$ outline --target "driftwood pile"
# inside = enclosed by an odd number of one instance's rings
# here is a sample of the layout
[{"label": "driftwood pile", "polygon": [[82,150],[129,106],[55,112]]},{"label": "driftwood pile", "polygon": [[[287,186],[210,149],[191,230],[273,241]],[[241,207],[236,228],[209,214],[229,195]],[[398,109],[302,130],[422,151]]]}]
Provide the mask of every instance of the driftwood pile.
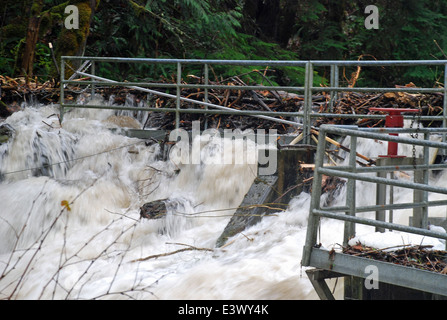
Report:
[{"label": "driftwood pile", "polygon": [[359,243],[353,246],[348,246],[343,248],[343,253],[356,256],[363,257],[386,262],[397,264],[409,267],[431,271],[443,274],[447,274],[447,251],[437,250],[431,250],[432,246],[424,246],[420,245],[414,246],[403,246],[400,248],[390,251],[395,247],[380,249],[372,248]]},{"label": "driftwood pile", "polygon": [[13,78],[6,76],[0,75],[0,117],[6,117],[20,109],[23,102],[28,103],[32,103],[39,102],[44,104],[59,103],[59,95],[60,89],[57,85],[54,80],[43,82],[39,82],[37,78],[27,78],[23,77]]},{"label": "driftwood pile", "polygon": [[[372,112],[368,109],[375,107],[386,108],[411,108],[420,110],[420,115],[437,116],[442,115],[443,109],[443,102],[444,94],[437,92],[428,94],[424,93],[392,92],[382,93],[365,93],[347,92],[341,94],[335,103],[333,113],[338,114],[381,114]],[[355,124],[361,127],[367,127],[384,126],[384,120],[368,119],[354,120],[343,118],[335,118],[329,119],[320,118],[317,122],[316,126],[326,123],[337,124]],[[422,123],[426,126],[438,126],[442,123],[428,121]],[[403,88],[407,87],[416,88],[415,84],[411,83],[404,86],[395,85],[396,88]],[[326,112],[327,109],[325,105],[319,112]]]},{"label": "driftwood pile", "polygon": [[[332,111],[335,115],[340,114],[368,114],[371,107],[417,108],[421,110],[421,115],[438,115],[442,113],[443,93],[432,93],[426,94],[398,92],[384,93],[366,93],[344,92],[338,94],[338,99],[334,102]],[[283,112],[294,112],[301,111],[304,103],[304,97],[301,92],[295,93],[273,90],[249,90],[209,89],[209,101],[217,105],[239,110]],[[37,79],[13,78],[5,76],[0,76],[1,87],[0,94],[0,117],[5,117],[20,109],[22,102],[36,102],[47,104],[59,102],[60,86],[54,81],[47,81],[41,84]],[[253,117],[233,115],[208,115],[183,113],[181,116],[182,128],[189,129],[193,121],[198,120],[203,124],[207,118],[209,128],[236,129],[276,129],[279,134],[295,132],[297,128],[289,125]],[[110,101],[116,104],[123,104],[130,100],[137,105],[142,102],[147,106],[161,108],[175,108],[175,100],[150,94],[133,89],[120,87],[97,86],[96,92],[102,95],[105,101]],[[376,119],[354,119],[340,118],[335,116],[331,118],[316,118],[315,127],[325,123],[340,124],[354,124],[371,127],[384,125],[384,120]],[[157,113],[153,112],[144,126],[169,130],[175,128],[175,113]],[[325,91],[323,86],[321,92],[313,94],[312,107],[314,112],[326,113],[330,111],[330,93]],[[80,96],[88,92],[84,87],[71,85],[66,88],[65,99],[75,101]],[[204,101],[204,90],[184,88],[182,92],[182,97]],[[210,81],[210,84],[234,86],[246,86],[239,76],[228,79],[217,81]],[[204,83],[202,78],[191,76],[186,80],[190,84]],[[204,108],[204,107],[181,101],[181,108]],[[441,123],[431,122],[423,125],[437,126]],[[165,78],[164,82],[173,84],[171,80]],[[416,87],[411,82],[405,86]],[[170,93],[175,95],[175,89],[171,89]],[[88,80],[87,77],[79,80]]]}]

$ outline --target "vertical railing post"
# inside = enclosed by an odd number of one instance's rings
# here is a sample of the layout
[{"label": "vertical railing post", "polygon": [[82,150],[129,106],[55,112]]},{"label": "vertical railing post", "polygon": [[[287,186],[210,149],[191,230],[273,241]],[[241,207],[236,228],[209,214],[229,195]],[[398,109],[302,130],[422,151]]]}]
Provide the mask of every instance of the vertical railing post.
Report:
[{"label": "vertical railing post", "polygon": [[[394,186],[390,185],[389,196],[389,202],[390,204],[394,204]],[[388,221],[391,223],[395,222],[394,221],[394,212],[391,208],[388,213],[389,213]],[[395,179],[395,175],[393,170],[392,172],[389,173],[390,177],[390,179]]]},{"label": "vertical railing post", "polygon": [[[423,171],[424,183],[427,187],[429,184],[429,179],[430,173],[428,169],[428,168],[430,164],[429,148],[428,146],[424,146],[424,153],[425,165],[426,165]],[[425,205],[424,207],[423,218],[423,228],[428,228],[428,191],[424,189],[423,193],[423,197]],[[430,141],[430,133],[428,132],[424,134],[424,138],[426,141]]]},{"label": "vertical railing post", "polygon": [[317,148],[315,156],[315,163],[311,199],[309,213],[308,223],[307,228],[306,240],[303,252],[302,263],[303,266],[310,266],[311,253],[312,249],[317,243],[318,228],[320,220],[319,216],[314,214],[313,210],[320,209],[320,202],[322,182],[322,174],[318,171],[323,167],[326,145],[326,134],[325,125],[321,125],[319,131]]},{"label": "vertical railing post", "polygon": [[[443,109],[443,128],[446,128],[447,126],[447,64],[445,64],[444,67],[444,86]],[[442,133],[442,142],[446,142],[446,134],[444,133]],[[441,149],[443,150],[440,150],[442,155],[444,156],[447,155],[445,149]]]},{"label": "vertical railing post", "polygon": [[180,125],[180,111],[179,113],[180,107],[180,103],[181,89],[180,87],[181,83],[181,79],[182,67],[180,62],[178,62],[177,65],[177,79],[176,102],[176,110],[175,125],[176,129],[178,129]]},{"label": "vertical railing post", "polygon": [[[209,67],[207,63],[205,63],[204,66],[204,78],[205,76],[204,82],[205,86],[208,86],[209,84]],[[205,87],[204,94],[204,98],[206,103],[208,103],[209,102],[208,89],[209,88]],[[208,114],[206,114],[205,117],[204,129],[206,130],[208,126]],[[205,106],[205,110],[208,110],[208,106]]]},{"label": "vertical railing post", "polygon": [[[339,84],[339,69],[338,65],[333,64],[332,66],[331,64],[330,82],[330,86],[334,88],[338,88]],[[329,112],[333,112],[333,110],[334,104],[338,97],[338,92],[336,91],[331,90],[330,93],[330,99]]]},{"label": "vertical railing post", "polygon": [[[425,189],[422,192],[422,200],[424,203],[421,214],[421,228],[426,229],[428,228],[428,193]],[[422,176],[423,184],[427,186],[429,183],[429,170],[427,169],[430,164],[429,158],[429,147],[424,145],[423,150],[423,155],[425,167],[422,171]],[[430,134],[426,132],[425,134],[424,132],[424,140],[429,141],[430,137]]]},{"label": "vertical railing post", "polygon": [[[348,209],[345,214],[352,216],[356,216],[356,180],[351,178],[347,180],[346,201],[346,205]],[[356,173],[356,164],[357,136],[351,134],[351,142],[349,160],[349,165],[351,173]],[[349,239],[355,236],[355,224],[352,222],[345,221],[343,245],[347,246]]]},{"label": "vertical railing post", "polygon": [[303,135],[305,144],[310,144],[311,139],[310,132],[311,132],[310,127],[311,127],[310,114],[312,111],[312,97],[313,75],[313,65],[309,60],[306,64],[305,81],[304,105],[303,114]]},{"label": "vertical railing post", "polygon": [[65,62],[64,57],[61,57],[61,61],[60,78],[60,123],[62,124],[64,113],[64,88],[65,68]]},{"label": "vertical railing post", "polygon": [[[422,207],[413,209],[412,226],[420,228],[427,229],[428,227],[428,192],[425,190],[419,190],[415,189],[413,192],[413,202],[421,202],[425,204]],[[429,147],[425,146],[424,145],[422,158],[412,159],[414,164],[424,164],[425,168],[420,170],[414,170],[414,183],[420,183],[425,185],[429,185],[429,170],[427,169],[430,164]],[[424,133],[424,140],[429,141],[430,137],[429,133]]]},{"label": "vertical railing post", "polygon": [[[376,185],[376,206],[382,206],[386,204],[387,194],[387,185],[378,183]],[[379,157],[376,161],[376,165],[377,167],[389,165],[398,165],[398,161],[394,161],[396,158]],[[375,211],[375,219],[378,221],[386,221],[386,211],[382,208]],[[388,171],[378,171],[376,176],[380,178],[388,178]],[[385,232],[385,229],[381,227],[376,227],[375,230],[377,232]],[[393,201],[390,195],[390,204],[392,200]]]},{"label": "vertical railing post", "polygon": [[[93,82],[96,80],[92,78],[91,91],[91,100],[94,99],[95,93],[95,84]],[[95,61],[93,60],[91,60],[91,71],[92,75],[96,76],[95,69],[96,69],[95,66]]]}]

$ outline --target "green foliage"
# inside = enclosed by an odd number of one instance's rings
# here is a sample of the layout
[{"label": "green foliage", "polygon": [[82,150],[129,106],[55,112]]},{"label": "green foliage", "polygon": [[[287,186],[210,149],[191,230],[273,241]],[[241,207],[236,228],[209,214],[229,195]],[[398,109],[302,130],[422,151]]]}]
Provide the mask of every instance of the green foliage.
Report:
[{"label": "green foliage", "polygon": [[[295,53],[285,50],[277,44],[265,42],[252,36],[240,33],[235,36],[232,41],[223,46],[220,50],[204,53],[199,50],[194,51],[194,56],[198,58],[229,60],[299,60]],[[239,66],[217,65],[213,67],[215,73],[221,75],[221,79],[237,75],[242,75],[241,79],[248,84],[252,83],[266,83],[277,84],[289,86],[303,86],[304,82],[305,71],[303,67],[280,67],[270,68],[264,76],[257,72],[252,72],[257,69],[266,67],[257,65],[249,66]],[[315,74],[314,85],[325,83],[325,79]]]},{"label": "green foliage", "polygon": [[34,71],[35,75],[46,78],[50,74],[51,68],[53,64],[49,47],[44,44],[40,43],[36,44],[35,58]]},{"label": "green foliage", "polygon": [[[106,56],[170,58],[265,60],[353,60],[357,59],[398,60],[447,59],[447,2],[443,0],[379,0],[372,3],[368,0],[346,0],[342,1],[320,0],[299,1],[288,0],[101,0],[92,22],[85,55]],[[20,65],[21,51],[26,34],[27,21],[34,1],[26,0],[4,0],[5,11],[0,13],[0,61],[0,73],[14,75]],[[388,68],[363,68],[356,85],[385,85],[404,84],[411,81],[418,85],[432,85],[443,78],[444,69],[432,67]],[[35,71],[42,76],[49,75],[52,61],[47,45],[51,41],[56,45],[61,42],[64,14],[62,10],[68,2],[63,0],[45,0],[40,37],[36,50]],[[291,67],[270,69],[263,75],[252,71],[263,66],[213,66],[215,74],[221,79],[238,74],[247,83],[263,83],[268,82],[294,86],[303,86],[304,68]],[[118,80],[157,80],[161,77],[175,79],[176,65],[110,65],[98,62],[97,70],[100,75]],[[378,30],[365,29],[365,7],[371,4],[378,6],[380,26]],[[321,68],[315,76],[315,85],[325,84],[328,70]],[[201,75],[200,66],[186,65],[183,71],[184,78],[189,74]],[[355,70],[343,69],[346,79]]]},{"label": "green foliage", "polygon": [[[419,60],[442,59],[447,58],[441,51],[447,47],[447,36],[444,31],[447,27],[447,3],[443,1],[422,1],[418,0],[404,1],[396,1],[382,0],[375,3],[379,9],[379,16],[380,26],[378,30],[368,30],[363,27],[365,15],[363,11],[366,5],[371,4],[366,1],[350,1],[346,11],[351,13],[346,16],[344,23],[348,49],[344,57],[348,59],[355,59],[364,54],[371,56],[378,60]],[[383,70],[368,73],[368,78],[374,79],[372,84],[392,85],[413,82],[418,85],[430,86],[435,84],[443,72],[435,67],[409,67],[405,68],[387,68]]]},{"label": "green foliage", "polygon": [[[101,56],[151,57],[166,58],[235,59],[252,59],[256,60],[283,59],[293,60],[297,57],[283,49],[277,44],[264,42],[253,36],[247,35],[240,32],[240,22],[242,18],[241,3],[221,0],[208,1],[202,0],[146,1],[121,1],[118,6],[113,2],[105,0],[101,2],[100,10],[95,16],[95,20],[89,40],[88,55]],[[160,77],[169,78],[176,74],[176,65],[166,66],[153,66],[135,65],[117,70],[106,64],[100,64],[99,72],[102,76],[132,80],[133,75],[145,75],[144,78],[156,80]],[[286,68],[281,71],[270,72],[272,82],[281,82],[285,79],[292,85],[302,82],[302,68]],[[237,66],[216,66],[214,72],[224,78],[233,75],[250,73],[254,68]],[[187,65],[183,73],[200,75],[202,71],[200,67]],[[262,81],[260,76],[253,73],[243,78],[249,82]],[[298,80],[294,73],[300,75]]]}]

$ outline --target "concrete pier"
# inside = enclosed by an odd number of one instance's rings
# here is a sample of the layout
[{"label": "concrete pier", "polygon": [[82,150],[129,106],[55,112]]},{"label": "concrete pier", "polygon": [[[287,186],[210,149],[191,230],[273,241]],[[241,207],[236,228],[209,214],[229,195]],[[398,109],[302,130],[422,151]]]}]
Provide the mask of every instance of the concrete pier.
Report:
[{"label": "concrete pier", "polygon": [[225,244],[229,238],[241,232],[248,227],[254,225],[260,221],[264,216],[287,209],[288,204],[292,198],[302,192],[303,188],[303,175],[299,173],[299,163],[313,163],[315,147],[310,145],[287,145],[287,139],[279,142],[278,147],[278,167],[275,175],[258,175],[253,184],[245,196],[243,201],[218,239],[216,243],[216,247],[220,247]]}]

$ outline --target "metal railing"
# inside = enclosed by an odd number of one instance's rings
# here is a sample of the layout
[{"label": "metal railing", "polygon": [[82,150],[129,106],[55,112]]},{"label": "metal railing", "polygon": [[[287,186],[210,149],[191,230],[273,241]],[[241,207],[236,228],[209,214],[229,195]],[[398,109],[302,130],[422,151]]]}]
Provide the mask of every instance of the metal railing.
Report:
[{"label": "metal railing", "polygon": [[[442,239],[447,239],[447,233],[444,233],[428,230],[428,216],[430,207],[447,205],[447,195],[446,200],[429,200],[429,194],[447,194],[447,188],[429,184],[429,172],[433,170],[441,170],[447,168],[447,163],[430,164],[429,148],[447,149],[447,143],[438,141],[431,141],[430,136],[434,134],[442,135],[447,132],[447,128],[421,128],[417,129],[379,128],[360,128],[353,126],[322,125],[319,129],[319,137],[315,160],[314,176],[306,240],[303,253],[302,262],[303,266],[311,266],[311,256],[313,248],[317,245],[317,238],[321,218],[335,219],[345,222],[343,245],[346,245],[349,239],[355,236],[355,226],[359,224],[375,226],[377,230],[389,229]],[[423,157],[416,162],[411,158],[395,158],[383,165],[361,166],[357,163],[357,138],[382,140],[423,147]],[[393,203],[391,196],[388,203],[382,202],[371,205],[365,205],[361,206],[356,204],[356,181],[362,181],[375,184],[377,187],[381,185],[400,187],[415,191],[415,198],[412,202],[404,203]],[[349,164],[345,166],[329,166],[324,164],[326,145],[326,138],[328,134],[333,135],[350,136],[350,143]],[[328,207],[323,207],[320,202],[323,175],[339,177],[346,179],[346,202],[344,206]],[[395,223],[391,221],[387,222],[382,214],[384,210],[400,210],[402,209],[413,209],[413,225],[409,226]],[[404,180],[381,174],[385,172],[392,172],[397,171],[414,171],[415,181]],[[391,135],[390,134],[416,133],[424,135],[424,139],[420,139]],[[376,212],[375,219],[356,216],[363,212]],[[420,173],[417,179],[416,172]]]},{"label": "metal railing", "polygon": [[[175,113],[176,128],[180,127],[180,113],[191,113],[231,115],[242,115],[274,121],[294,126],[302,130],[304,143],[310,144],[313,130],[312,118],[385,119],[386,115],[374,114],[335,114],[332,109],[340,92],[395,92],[428,93],[439,92],[444,94],[442,116],[417,116],[418,120],[442,121],[442,128],[393,129],[389,128],[361,128],[350,126],[320,125],[319,129],[311,200],[305,245],[303,249],[302,265],[315,267],[356,276],[362,276],[362,270],[371,260],[363,261],[347,259],[316,248],[320,219],[326,218],[344,221],[344,244],[354,235],[357,224],[373,226],[378,230],[388,229],[412,233],[447,240],[447,234],[433,231],[427,229],[429,207],[447,205],[447,200],[429,200],[429,193],[434,193],[447,195],[447,188],[429,185],[429,171],[447,168],[447,163],[439,164],[429,164],[428,148],[438,148],[447,154],[447,86],[436,88],[416,88],[412,87],[388,88],[341,87],[339,71],[340,67],[427,66],[441,66],[444,70],[444,84],[447,84],[447,60],[405,61],[259,61],[237,60],[207,60],[120,58],[80,57],[62,57],[61,66],[61,122],[66,108],[87,108]],[[210,84],[209,74],[211,65],[280,67],[293,66],[306,68],[303,86],[271,86],[251,85],[243,86]],[[175,100],[175,108],[135,107],[66,103],[64,96],[65,87],[70,84],[90,86],[93,95],[97,85],[127,87]],[[295,112],[281,112],[238,110],[211,103],[208,95],[211,89],[246,90],[278,90],[304,93],[302,109]],[[362,167],[357,165],[357,138],[377,139],[423,147],[423,161],[399,163],[399,170],[414,171],[417,178],[414,182],[389,178],[382,173],[390,173],[397,169],[395,163]],[[157,64],[175,64],[177,72],[176,83],[121,82],[97,76],[95,72],[97,62]],[[374,205],[356,206],[356,184],[358,180],[391,187],[401,187],[415,190],[415,199],[410,203],[392,203],[379,202]],[[411,281],[418,276],[412,268],[404,275],[401,269],[392,266],[380,278],[387,282],[445,295],[447,283],[445,276],[441,279],[428,273],[421,281]],[[323,175],[336,176],[347,179],[347,195],[345,205],[336,207],[322,207],[320,203],[322,181]],[[327,135],[351,136],[348,166],[329,167],[324,165]],[[204,72],[204,84],[190,84],[182,83],[182,67],[189,64],[202,65]],[[392,210],[413,209],[413,225],[403,225],[385,220],[383,212],[388,209],[391,215]],[[313,94],[323,91],[330,93],[329,112],[321,113],[313,111]],[[330,85],[326,87],[316,87],[313,80],[314,70],[318,67],[330,67]],[[66,60],[82,60],[84,68],[90,67],[91,72],[87,73],[82,70],[75,70],[72,78],[64,80]],[[181,96],[182,89],[191,88],[204,90],[204,100],[195,100]],[[391,135],[395,133],[416,133],[425,135],[423,140]],[[181,101],[205,107],[206,108],[181,108]],[[358,216],[360,212],[376,212],[375,219]],[[430,141],[430,134],[441,134],[441,142]],[[74,81],[74,76],[90,77],[90,80]],[[158,89],[175,89],[175,94],[163,92]],[[414,115],[403,115],[407,119],[414,119]],[[345,265],[338,269],[336,263]],[[288,121],[278,117],[289,117]]]},{"label": "metal railing", "polygon": [[[343,67],[426,66],[441,66],[444,70],[444,83],[447,83],[447,60],[393,61],[301,61],[223,60],[169,59],[134,58],[62,56],[61,60],[61,81],[60,104],[61,122],[66,108],[90,108],[161,112],[175,112],[176,129],[180,126],[180,113],[218,114],[227,115],[235,114],[261,118],[294,126],[303,129],[304,143],[310,144],[311,140],[312,118],[321,118],[384,119],[386,115],[374,114],[334,114],[331,109],[339,92],[401,92],[426,93],[441,92],[447,98],[447,86],[436,88],[417,88],[413,87],[391,88],[339,87],[340,78],[339,69]],[[96,85],[107,86],[122,86],[165,97],[175,99],[176,103],[176,108],[133,107],[102,105],[86,105],[66,103],[65,98],[65,89],[68,84],[85,85],[91,86],[91,91],[94,95]],[[250,86],[220,85],[210,84],[209,79],[210,67],[214,65],[240,66],[288,67],[292,66],[305,68],[305,74],[303,86],[264,86],[258,85]],[[291,112],[262,111],[237,110],[212,103],[209,100],[209,89],[250,90],[280,90],[290,92],[300,92],[304,94],[303,106],[301,111]],[[98,62],[119,63],[134,63],[150,65],[156,64],[175,65],[177,72],[176,83],[122,82],[104,78],[95,75],[96,66]],[[202,65],[204,72],[204,84],[190,84],[182,83],[182,68],[186,65]],[[312,111],[312,100],[314,92],[330,92],[329,113],[317,113]],[[330,85],[326,87],[314,86],[314,69],[318,67],[330,67]],[[204,100],[197,100],[180,96],[183,88],[192,88],[204,90]],[[83,68],[76,70],[71,78],[65,80],[66,61],[84,61]],[[443,127],[447,127],[447,99],[443,100],[443,113],[439,116],[424,116],[418,118],[421,120],[439,120],[443,122]],[[181,108],[182,101],[203,106],[206,109],[186,108]],[[170,94],[156,89],[171,88],[176,89],[176,94]],[[74,80],[75,76],[89,77],[91,80],[83,81]],[[282,119],[278,117],[299,118],[301,122],[293,120]],[[90,66],[90,73],[83,72]]]}]

